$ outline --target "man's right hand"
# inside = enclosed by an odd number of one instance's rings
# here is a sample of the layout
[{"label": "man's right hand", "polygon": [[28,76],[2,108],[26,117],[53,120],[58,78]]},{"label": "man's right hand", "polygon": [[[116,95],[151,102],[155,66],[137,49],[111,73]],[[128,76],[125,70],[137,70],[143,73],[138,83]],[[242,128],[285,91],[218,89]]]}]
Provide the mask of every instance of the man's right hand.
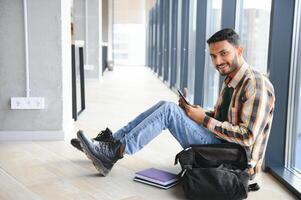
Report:
[{"label": "man's right hand", "polygon": [[[178,104],[181,108],[185,110],[185,105],[187,105],[187,104],[183,98],[179,98],[178,103]],[[185,88],[184,87],[183,94],[185,97],[185,99],[188,95],[188,90],[189,89]]]}]

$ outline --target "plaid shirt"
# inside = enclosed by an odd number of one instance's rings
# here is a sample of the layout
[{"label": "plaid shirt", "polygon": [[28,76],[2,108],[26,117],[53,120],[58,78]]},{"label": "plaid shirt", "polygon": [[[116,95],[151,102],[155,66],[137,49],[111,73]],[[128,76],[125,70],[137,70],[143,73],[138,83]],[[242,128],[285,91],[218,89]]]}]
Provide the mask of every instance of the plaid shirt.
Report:
[{"label": "plaid shirt", "polygon": [[[267,77],[249,67],[247,63],[244,63],[243,65],[232,79],[228,83],[226,78],[213,112],[207,112],[204,120],[203,125],[212,132],[220,139],[239,144],[243,146],[251,156],[250,164],[251,166],[249,173],[252,175],[256,173],[260,170],[272,123],[275,99],[273,86]],[[227,116],[228,120],[223,122],[215,119],[218,115],[223,97],[223,90],[226,86],[234,88]]]}]

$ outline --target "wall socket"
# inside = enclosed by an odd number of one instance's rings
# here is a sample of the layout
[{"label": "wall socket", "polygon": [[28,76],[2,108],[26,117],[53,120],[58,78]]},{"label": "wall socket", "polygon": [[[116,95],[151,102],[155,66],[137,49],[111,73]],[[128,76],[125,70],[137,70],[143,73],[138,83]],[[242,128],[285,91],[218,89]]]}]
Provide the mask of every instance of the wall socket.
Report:
[{"label": "wall socket", "polygon": [[45,102],[44,97],[11,97],[11,109],[44,109],[45,107]]}]

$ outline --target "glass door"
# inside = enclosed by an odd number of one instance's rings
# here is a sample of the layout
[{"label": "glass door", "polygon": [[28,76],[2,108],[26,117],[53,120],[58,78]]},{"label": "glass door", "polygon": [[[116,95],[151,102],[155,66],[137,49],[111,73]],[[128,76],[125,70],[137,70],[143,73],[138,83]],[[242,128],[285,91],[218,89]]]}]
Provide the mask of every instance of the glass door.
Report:
[{"label": "glass door", "polygon": [[177,62],[176,71],[175,88],[180,88],[181,78],[181,73],[182,53],[182,34],[182,18],[183,6],[182,8],[183,3],[181,3],[185,0],[178,0],[177,13],[177,48],[176,52],[177,50],[176,60],[177,58],[176,64]]},{"label": "glass door", "polygon": [[182,9],[181,28],[181,52],[181,62],[180,71],[181,69],[180,76],[180,87],[182,91],[184,87],[187,87],[188,69],[188,48],[189,34],[188,36],[189,30],[188,32],[189,24],[189,5],[190,1],[188,0],[183,0],[181,6],[182,4]]},{"label": "glass door", "polygon": [[171,29],[170,36],[170,55],[169,59],[170,59],[169,65],[170,69],[170,86],[171,88],[175,87],[176,83],[177,71],[177,48],[178,44],[177,39],[178,23],[178,0],[172,0],[171,2],[170,0],[171,6],[171,16],[170,20],[171,22],[170,31]]},{"label": "glass door", "polygon": [[235,28],[240,36],[242,45],[244,48],[244,56],[249,65],[266,75],[268,71],[267,66],[268,56],[270,19],[272,0],[237,0],[236,21],[236,26]]},{"label": "glass door", "polygon": [[190,5],[189,20],[189,35],[188,54],[188,84],[187,89],[188,87],[189,94],[188,98],[191,103],[194,103],[195,80],[195,62],[196,42],[196,28],[197,8],[197,0],[190,0]]},{"label": "glass door", "polygon": [[[204,98],[203,102],[204,102],[203,106],[205,109],[212,110],[216,101],[217,101],[219,88],[219,74],[216,70],[211,61],[208,44],[207,46],[206,44],[206,55],[205,60],[204,81]],[[207,10],[206,31],[206,38],[208,38],[213,34],[219,30],[221,29],[221,22],[222,4],[222,0],[211,0],[207,1]]]},{"label": "glass door", "polygon": [[300,48],[301,40],[301,27],[300,29],[301,23],[300,17],[301,9],[301,5],[300,1],[296,1],[295,14],[294,34],[293,41],[292,61],[289,94],[289,106],[287,134],[286,151],[286,167],[291,171],[301,178],[301,59],[300,61],[301,55],[301,46]]}]

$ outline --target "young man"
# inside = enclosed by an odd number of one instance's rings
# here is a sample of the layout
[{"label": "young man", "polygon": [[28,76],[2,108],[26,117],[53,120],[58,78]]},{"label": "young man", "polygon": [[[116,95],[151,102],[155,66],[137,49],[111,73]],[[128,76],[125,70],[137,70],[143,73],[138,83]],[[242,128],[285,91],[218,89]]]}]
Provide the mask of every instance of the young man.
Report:
[{"label": "young man", "polygon": [[[221,92],[215,107],[214,111],[208,112],[198,105],[187,105],[184,100],[180,98],[179,105],[171,102],[161,101],[140,115],[128,124],[119,130],[113,135],[109,129],[101,132],[95,139],[89,139],[82,131],[78,131],[77,135],[78,139],[74,139],[70,142],[79,149],[84,151],[101,175],[106,176],[117,160],[123,157],[123,154],[133,154],[141,149],[165,129],[169,129],[170,133],[174,136],[184,149],[194,144],[209,144],[225,142],[230,142],[237,143],[243,146],[251,156],[250,169],[250,175],[254,175],[260,168],[264,154],[272,122],[275,100],[273,87],[268,78],[256,71],[250,68],[243,58],[243,49],[239,43],[239,37],[235,31],[231,29],[223,29],[216,33],[207,40],[210,50],[210,55],[213,63],[216,69],[222,76],[226,76]],[[187,95],[186,88],[183,94]]]}]

